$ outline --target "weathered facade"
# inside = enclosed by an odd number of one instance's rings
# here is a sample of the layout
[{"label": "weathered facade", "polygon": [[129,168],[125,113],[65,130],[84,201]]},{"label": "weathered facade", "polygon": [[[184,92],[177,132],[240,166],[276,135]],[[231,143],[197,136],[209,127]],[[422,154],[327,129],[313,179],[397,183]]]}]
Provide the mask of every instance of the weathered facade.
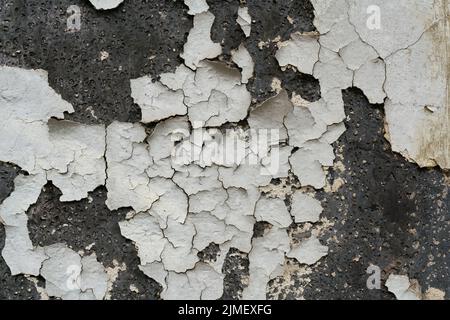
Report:
[{"label": "weathered facade", "polygon": [[158,1],[118,0],[80,0],[36,1],[0,0],[0,270],[0,299],[442,299],[449,299],[450,290],[450,203],[448,194],[450,161],[449,53],[449,5],[446,0],[399,1],[377,0],[223,0],[164,0]]}]

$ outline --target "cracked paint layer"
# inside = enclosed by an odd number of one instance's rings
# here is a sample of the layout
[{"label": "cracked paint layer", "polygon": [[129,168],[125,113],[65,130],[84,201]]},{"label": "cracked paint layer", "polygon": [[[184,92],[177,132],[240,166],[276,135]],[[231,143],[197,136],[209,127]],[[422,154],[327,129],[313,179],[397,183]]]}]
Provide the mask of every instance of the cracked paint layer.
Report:
[{"label": "cracked paint layer", "polygon": [[247,66],[251,67],[249,62],[245,60],[250,56],[240,53],[241,60],[245,63],[246,74],[242,76],[239,70],[229,67],[223,63],[206,60],[199,62],[195,72],[189,69],[184,65],[180,65],[174,73],[161,74],[161,83],[153,83],[150,78],[145,77],[131,81],[132,94],[142,110],[142,122],[151,122],[168,118],[172,116],[187,114],[191,123],[195,127],[217,127],[228,122],[238,122],[246,117],[251,100],[250,94],[241,80],[245,76],[244,80],[248,81],[249,73]]},{"label": "cracked paint layer", "polygon": [[[18,175],[15,180],[15,189],[7,199],[0,204],[0,215],[6,231],[5,245],[1,254],[14,274],[42,275],[46,281],[46,293],[50,296],[71,299],[102,299],[107,291],[102,289],[107,284],[101,275],[104,271],[102,266],[92,256],[81,259],[78,254],[61,245],[42,247],[34,247],[29,237],[26,212],[31,205],[36,202],[43,186],[50,180],[62,191],[61,201],[75,201],[87,197],[88,193],[104,183],[106,178],[104,157],[105,149],[105,131],[102,125],[90,126],[62,120],[58,120],[50,117],[63,118],[63,112],[73,112],[72,106],[63,100],[48,86],[46,73],[41,70],[25,70],[17,68],[1,67],[0,74],[0,105],[6,117],[2,125],[3,136],[17,134],[8,141],[3,139],[0,148],[1,160],[14,163],[20,166],[27,173]],[[71,274],[66,271],[69,266],[81,269],[86,262],[84,273],[75,274],[75,290],[67,290],[67,279]],[[77,286],[78,279],[81,275],[81,286]],[[64,260],[67,266],[60,264]],[[54,255],[58,256],[54,262]]]},{"label": "cracked paint layer", "polygon": [[[220,277],[224,258],[212,262],[199,262],[198,254],[212,244],[218,245],[223,258],[231,246],[249,254],[250,264],[250,289],[244,289],[243,298],[265,298],[265,287],[278,273],[253,268],[254,260],[253,228],[256,221],[268,222],[285,237],[285,248],[274,257],[281,268],[290,249],[287,229],[294,221],[283,199],[261,197],[259,188],[268,185],[273,178],[287,177],[291,169],[299,178],[302,185],[322,188],[326,182],[323,166],[333,166],[334,153],[330,145],[340,134],[328,134],[326,122],[318,126],[307,105],[295,106],[285,91],[250,110],[250,95],[244,85],[252,74],[252,58],[242,44],[232,54],[232,59],[242,71],[228,67],[223,63],[204,60],[207,56],[194,52],[190,55],[182,54],[185,64],[178,67],[174,73],[162,74],[158,83],[147,77],[131,81],[132,94],[143,110],[143,123],[167,119],[158,123],[146,140],[145,128],[136,124],[114,123],[107,128],[108,202],[117,202],[111,209],[130,206],[137,212],[130,219],[120,223],[122,234],[136,244],[143,272],[161,284],[163,298],[186,298],[183,292],[201,292],[195,298],[204,298],[200,282],[191,277]],[[300,263],[313,264],[327,254],[326,246],[322,246],[317,238],[312,238],[293,255],[313,258],[298,258]],[[203,45],[196,29],[196,18],[203,14],[209,16],[212,24],[213,15],[206,13],[194,15],[194,27],[187,40],[196,47]],[[276,130],[276,135],[269,136],[263,149],[251,133],[267,129]],[[230,127],[222,136],[221,126],[227,123],[235,123],[247,118],[249,128]],[[244,147],[229,159],[225,148],[230,142]],[[175,101],[181,101],[187,108],[187,117],[183,117],[184,109],[177,113]],[[210,23],[197,28],[204,29],[201,38],[209,38]],[[216,290],[217,298],[223,293],[222,282],[214,289],[212,280],[209,288]],[[317,133],[309,133],[307,128],[299,128],[297,124],[300,119]],[[156,104],[155,99],[163,90],[167,99],[160,99],[158,107],[148,107]],[[149,86],[145,93],[136,85],[143,80]],[[109,157],[118,159],[111,166]],[[296,152],[290,144],[291,133]],[[270,170],[275,161],[279,168]],[[315,50],[317,57],[319,48],[316,40]],[[118,127],[122,127],[126,130],[115,133]],[[310,63],[311,72],[317,60]],[[298,211],[301,204],[297,203],[294,211]],[[131,167],[125,171],[123,164]],[[168,186],[174,193],[167,193]],[[312,208],[302,208],[308,212]]]},{"label": "cracked paint layer", "polygon": [[[361,88],[371,103],[385,103],[386,117],[386,136],[391,143],[392,149],[423,167],[439,166],[444,169],[448,169],[450,156],[448,85],[448,6],[446,1],[425,1],[418,3],[414,1],[402,1],[398,6],[389,1],[368,1],[341,0],[328,3],[312,1],[316,11],[316,15],[314,23],[320,33],[321,55],[327,63],[321,66],[321,61],[315,66],[314,75],[320,80],[323,99],[328,104],[341,105],[340,97],[325,92],[338,86],[343,89],[352,85]],[[366,11],[371,6],[376,6],[382,15],[381,27],[369,29]],[[342,78],[331,79],[333,70],[340,73]],[[339,53],[342,59],[333,56],[332,52]],[[403,121],[406,117],[410,121]]]},{"label": "cracked paint layer", "polygon": [[[147,123],[168,119],[157,124],[152,134],[148,135],[144,125],[114,122],[105,130],[103,148],[93,153],[95,158],[104,153],[107,165],[100,168],[108,190],[107,206],[112,210],[130,206],[135,211],[130,219],[120,223],[121,233],[137,245],[142,270],[160,283],[163,288],[162,297],[185,297],[179,286],[186,280],[189,285],[186,292],[199,290],[198,298],[211,297],[203,294],[203,290],[213,290],[213,297],[219,297],[223,292],[221,271],[225,256],[231,246],[250,254],[250,289],[244,289],[244,297],[261,297],[268,282],[276,276],[275,269],[283,265],[289,242],[287,231],[292,222],[292,218],[283,200],[261,197],[258,188],[269,184],[272,178],[286,177],[291,169],[299,178],[302,185],[320,188],[324,186],[325,174],[322,167],[332,165],[334,154],[330,145],[335,140],[322,138],[327,131],[326,124],[312,137],[305,133],[301,139],[292,139],[297,150],[280,144],[290,143],[290,131],[294,138],[298,130],[292,117],[302,117],[314,127],[316,121],[307,106],[294,106],[284,90],[250,112],[248,130],[236,128],[227,131],[225,138],[234,139],[244,146],[243,152],[229,162],[221,151],[214,150],[213,138],[220,132],[215,129],[202,129],[247,119],[251,96],[243,84],[251,75],[251,56],[241,45],[233,58],[243,72],[230,68],[223,63],[207,61],[221,53],[217,46],[208,40],[214,16],[208,12],[202,12],[194,15],[194,25],[181,56],[193,71],[181,64],[174,73],[163,74],[159,83],[146,76],[131,81],[132,97],[142,108],[142,122]],[[266,221],[274,226],[269,236],[276,230],[285,235],[284,248],[275,257],[274,270],[267,270],[260,274],[261,270],[253,268],[253,226],[256,221]],[[49,127],[59,144],[64,146],[74,132],[89,135],[89,128],[73,131],[78,126],[52,120],[42,124]],[[326,254],[319,241],[314,237],[294,256],[313,255],[311,259],[297,258],[302,263],[313,264]],[[199,261],[198,253],[212,243],[219,244],[222,258],[206,265]],[[276,133],[260,151],[259,143],[252,140],[251,131],[277,129]],[[53,251],[44,249],[42,257],[38,256],[36,265],[50,263]],[[72,291],[57,290],[49,286],[49,296],[72,297]],[[202,278],[219,277],[218,285],[202,288]],[[200,168],[200,180],[191,180],[191,169]],[[203,174],[209,168],[214,169],[211,175],[205,176],[210,182],[204,185]],[[67,252],[74,258],[74,265],[80,265],[78,255]],[[40,252],[27,244],[24,249],[33,253]],[[74,291],[79,299],[90,293]],[[61,183],[63,195],[71,189]],[[275,171],[271,170],[272,161],[280,165]],[[81,162],[75,156],[66,162]],[[273,154],[280,154],[282,159],[272,159]],[[255,285],[259,293],[250,293]],[[317,60],[310,63],[311,72]],[[199,45],[206,45],[206,49],[199,50]],[[3,95],[10,100],[7,89]],[[152,165],[161,166],[164,170],[156,169]],[[161,143],[168,146],[160,150]],[[37,194],[28,205],[36,201]],[[226,146],[225,140],[218,145]],[[43,170],[53,169],[47,165]],[[173,131],[178,131],[175,140]],[[179,273],[186,273],[181,279]],[[63,279],[52,280],[60,283]],[[248,163],[254,158],[256,163]],[[317,43],[313,50],[318,50]]]},{"label": "cracked paint layer", "polygon": [[6,237],[2,255],[9,266],[12,274],[23,274],[39,275],[42,263],[47,259],[45,248],[33,246],[28,234],[26,211],[37,199],[42,188],[49,179],[63,191],[60,201],[76,201],[87,196],[88,192],[103,184],[106,178],[104,157],[105,143],[104,126],[89,126],[50,118],[63,118],[63,112],[73,112],[73,108],[49,87],[47,81],[47,73],[41,70],[26,70],[10,67],[0,67],[0,106],[6,117],[1,125],[2,135],[8,139],[2,139],[0,155],[2,161],[16,163],[27,173],[18,175],[15,180],[15,189],[7,199],[0,204],[0,216],[5,227]]},{"label": "cracked paint layer", "polygon": [[[51,89],[45,71],[0,66],[0,108],[6,116],[0,124],[0,133],[7,138],[0,142],[0,161],[17,165],[22,169],[14,181],[15,188],[0,205],[0,222],[5,226],[6,238],[2,254],[12,273],[40,276],[45,280],[45,295],[65,299],[102,299],[109,296],[114,279],[108,276],[112,271],[97,260],[95,253],[85,255],[62,243],[40,246],[33,245],[28,232],[26,211],[37,201],[42,188],[50,180],[61,192],[60,202],[77,201],[88,198],[97,187],[105,186],[107,191],[106,205],[110,210],[129,209],[128,215],[118,224],[121,234],[136,246],[140,271],[162,287],[160,297],[164,299],[219,299],[224,293],[226,258],[234,249],[248,259],[248,278],[239,297],[246,299],[266,299],[273,291],[273,284],[289,275],[296,267],[302,280],[301,295],[313,269],[320,265],[329,253],[328,240],[322,239],[323,230],[335,224],[320,216],[325,211],[319,198],[323,191],[339,189],[338,183],[330,185],[328,172],[336,169],[336,151],[333,146],[346,129],[342,90],[355,86],[362,90],[370,103],[385,103],[387,135],[394,150],[421,165],[448,168],[447,66],[446,41],[441,40],[447,21],[447,9],[431,1],[423,1],[423,8],[405,1],[401,2],[410,21],[400,19],[393,21],[400,12],[386,1],[375,1],[385,10],[391,10],[387,27],[399,41],[392,41],[383,31],[372,33],[365,32],[366,1],[340,0],[332,2],[314,1],[316,32],[293,32],[287,41],[278,41],[275,56],[283,72],[309,74],[319,81],[321,98],[311,103],[294,93],[290,94],[279,80],[271,98],[256,104],[248,86],[254,79],[255,64],[251,44],[242,42],[231,50],[230,62],[222,55],[222,46],[210,38],[215,19],[206,1],[184,0],[194,21],[180,58],[185,61],[174,71],[130,80],[131,96],[141,110],[141,122],[114,121],[107,125],[90,125],[64,120],[66,114],[74,112],[74,108]],[[385,285],[399,299],[416,299],[415,284],[408,277],[391,275]],[[246,7],[239,7],[237,22],[247,38],[251,36],[251,18]],[[443,292],[429,287],[423,297],[440,298]],[[105,1],[98,9],[113,9],[122,2]],[[237,147],[229,158],[229,141]],[[414,127],[402,120],[412,116]],[[140,292],[134,284],[129,284],[130,291]],[[405,32],[404,24],[411,25],[411,32]]]}]

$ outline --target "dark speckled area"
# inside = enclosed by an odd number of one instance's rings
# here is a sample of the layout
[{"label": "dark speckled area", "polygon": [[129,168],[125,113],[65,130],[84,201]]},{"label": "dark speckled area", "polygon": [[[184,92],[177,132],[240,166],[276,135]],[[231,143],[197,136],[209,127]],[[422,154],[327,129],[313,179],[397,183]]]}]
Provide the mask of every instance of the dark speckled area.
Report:
[{"label": "dark speckled area", "polygon": [[[326,230],[321,238],[329,247],[329,254],[322,259],[312,274],[307,276],[310,280],[302,296],[307,299],[394,299],[393,295],[382,285],[381,290],[368,290],[366,284],[367,277],[366,270],[371,263],[381,268],[381,281],[383,285],[390,273],[409,275],[409,279],[417,279],[425,292],[430,286],[446,292],[446,299],[450,294],[450,259],[448,255],[450,248],[450,200],[444,174],[439,170],[422,169],[390,150],[390,146],[384,137],[383,106],[370,104],[359,89],[347,89],[343,93],[347,119],[346,123],[347,130],[335,145],[335,149],[341,149],[342,162],[345,168],[343,172],[331,170],[329,176],[330,183],[339,178],[346,182],[335,194],[320,192],[319,197],[324,208],[322,215],[335,224]],[[284,288],[280,292],[275,290],[278,296],[295,299],[296,283],[289,285],[278,279],[275,285]]]},{"label": "dark speckled area", "polygon": [[[105,206],[106,194],[106,189],[102,187],[91,193],[88,198],[77,202],[60,202],[58,199],[61,194],[50,182],[44,188],[37,202],[27,212],[29,218],[28,225],[31,239],[34,245],[45,246],[60,242],[65,243],[75,251],[83,251],[87,254],[95,253],[98,260],[106,267],[120,266],[124,263],[126,267],[126,271],[120,272],[112,290],[111,299],[155,299],[159,297],[160,287],[156,282],[146,276],[138,269],[139,261],[135,247],[132,243],[121,235],[118,222],[124,220],[126,214],[131,209],[123,209],[116,211],[111,211]],[[139,293],[129,290],[131,284],[138,289]],[[85,249],[92,245],[89,251]]]},{"label": "dark speckled area", "polygon": [[[39,296],[35,288],[34,284],[21,275],[15,276],[11,276],[11,272],[0,254],[0,300],[7,299],[37,299]],[[19,168],[7,163],[0,162],[0,204],[4,201],[14,189],[14,179],[17,175],[19,171]],[[0,248],[4,248],[5,235],[5,231],[4,227],[0,222]]]},{"label": "dark speckled area", "polygon": [[[211,34],[212,40],[222,44],[225,59],[230,60],[231,51],[243,43],[251,55],[255,63],[254,77],[249,81],[248,88],[257,102],[261,102],[275,94],[271,85],[274,78],[280,79],[282,86],[290,93],[295,92],[308,101],[317,101],[320,97],[320,89],[318,81],[309,75],[288,70],[284,72],[280,69],[275,56],[277,49],[276,40],[284,41],[289,39],[291,32],[307,32],[316,30],[313,24],[313,8],[309,0],[250,0],[246,1],[253,22],[250,37],[247,38],[236,21],[239,1],[233,0],[208,0],[210,10],[216,17]],[[287,17],[293,17],[290,23]],[[261,47],[260,43],[267,43]]]},{"label": "dark speckled area", "polygon": [[[367,290],[366,285],[366,269],[371,263],[381,267],[383,284],[389,272],[401,273],[418,280],[424,290],[431,286],[442,290],[450,297],[450,263],[449,259],[450,209],[447,180],[441,171],[420,169],[392,151],[383,136],[383,105],[370,105],[359,89],[344,90],[348,130],[334,146],[346,170],[330,170],[330,182],[341,177],[346,183],[335,193],[318,192],[324,208],[323,216],[334,223],[321,238],[331,250],[308,276],[310,282],[304,282],[304,275],[294,271],[289,282],[282,278],[272,280],[268,297],[299,299],[299,287],[305,288],[301,295],[308,299],[393,299],[384,286],[381,290]],[[182,0],[129,0],[111,11],[96,11],[87,0],[0,0],[0,64],[47,70],[51,86],[75,107],[75,112],[65,118],[84,123],[110,123],[115,120],[133,122],[140,121],[140,111],[130,96],[129,80],[148,74],[156,78],[160,73],[173,71],[181,62],[179,56],[193,22]],[[34,245],[48,245],[63,241],[76,251],[95,252],[99,261],[106,267],[125,264],[126,270],[120,271],[111,293],[113,299],[158,299],[162,287],[138,270],[139,261],[134,245],[120,234],[118,222],[123,220],[128,210],[109,211],[105,205],[106,188],[98,188],[82,201],[63,203],[59,201],[60,191],[48,182],[36,203],[28,211],[30,235]],[[319,82],[311,76],[289,70],[281,71],[274,56],[277,49],[276,41],[289,39],[290,33],[314,31],[312,4],[307,0],[208,0],[211,11],[216,17],[211,36],[213,40],[222,44],[223,54],[220,59],[230,61],[230,51],[244,42],[255,62],[255,74],[247,86],[255,102],[260,102],[275,94],[271,86],[274,77],[279,79],[288,92],[300,94],[306,100],[315,101],[320,98]],[[225,275],[223,299],[239,299],[248,270],[246,255],[232,249],[227,256],[223,270]],[[11,276],[5,261],[0,256],[0,299],[35,299],[39,297],[34,284],[22,276]],[[20,168],[0,162],[0,203],[13,191],[13,181]],[[253,20],[251,36],[247,39],[236,22],[239,3],[246,3]],[[81,9],[82,23],[80,32],[66,32],[67,7],[77,4]],[[213,245],[199,255],[203,259],[213,259],[217,248]],[[255,236],[259,236],[268,225],[255,224]],[[4,244],[4,228],[0,223],[0,249]],[[101,61],[100,51],[107,51],[110,57]],[[89,251],[84,248],[95,243]],[[139,291],[130,290],[130,285]]]},{"label": "dark speckled area", "polygon": [[8,163],[0,162],[0,178],[2,179],[0,185],[0,203],[2,203],[4,199],[6,199],[14,189],[14,180],[20,170],[19,168],[13,165]]},{"label": "dark speckled area", "polygon": [[[180,64],[179,55],[193,22],[182,1],[161,1],[141,0],[125,1],[116,9],[108,11],[98,11],[86,0],[27,1],[21,0],[0,0],[0,62],[30,68],[40,68],[49,72],[49,84],[68,101],[73,104],[76,112],[65,118],[85,123],[109,123],[115,120],[134,122],[140,120],[140,110],[131,98],[129,80],[148,74],[155,77],[164,72],[172,71]],[[81,10],[81,30],[77,32],[66,32],[67,8],[71,5],[78,5]],[[109,59],[101,61],[100,56],[101,50],[109,53]]]}]

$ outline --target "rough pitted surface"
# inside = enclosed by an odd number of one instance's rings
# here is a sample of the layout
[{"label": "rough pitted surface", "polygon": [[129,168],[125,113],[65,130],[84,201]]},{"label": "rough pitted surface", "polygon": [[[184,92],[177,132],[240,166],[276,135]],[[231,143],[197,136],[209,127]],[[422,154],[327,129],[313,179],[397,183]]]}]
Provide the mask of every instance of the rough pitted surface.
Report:
[{"label": "rough pitted surface", "polygon": [[[127,270],[119,271],[117,279],[111,292],[111,299],[158,299],[160,289],[158,284],[141,273],[137,267],[139,263],[134,245],[121,235],[118,224],[130,210],[124,209],[112,212],[105,206],[106,193],[104,188],[99,188],[90,194],[89,198],[76,202],[66,202],[62,203],[58,200],[61,192],[50,183],[45,186],[38,200],[27,212],[29,219],[28,224],[30,235],[34,245],[44,246],[59,242],[65,243],[76,252],[83,251],[86,255],[95,252],[99,261],[106,267],[115,267],[114,259],[120,267],[124,262]],[[132,283],[140,292],[132,292],[129,288]]]},{"label": "rough pitted surface", "polygon": [[[37,292],[35,287],[32,282],[28,280],[22,275],[13,277],[8,267],[2,257],[0,255],[0,281],[2,290],[0,290],[0,300],[11,299],[39,299],[39,295]],[[16,167],[6,163],[0,163],[0,203],[6,198],[7,198],[14,188],[14,179],[20,170]],[[3,248],[5,239],[4,226],[0,224],[0,247]]]},{"label": "rough pitted surface", "polygon": [[[129,80],[149,73],[155,77],[164,72],[172,71],[179,63],[179,56],[192,22],[182,1],[164,1],[160,2],[138,1],[126,1],[117,9],[105,11],[98,11],[87,1],[57,0],[50,5],[47,1],[10,1],[3,0],[0,9],[0,63],[28,68],[40,68],[49,72],[49,84],[66,100],[73,104],[76,113],[65,118],[83,123],[109,123],[115,120],[135,122],[140,120],[140,109],[134,104],[130,94]],[[81,8],[81,30],[77,32],[65,32],[68,15],[66,11],[72,4]],[[101,51],[108,52],[109,58],[101,60]]]},{"label": "rough pitted surface", "polygon": [[[320,88],[317,80],[308,75],[296,73],[291,70],[281,71],[275,58],[275,53],[277,49],[276,42],[289,39],[290,34],[297,31],[302,32],[314,31],[315,27],[312,23],[314,17],[312,4],[307,0],[296,1],[292,0],[282,1],[251,0],[246,2],[249,9],[249,13],[253,20],[250,37],[246,38],[236,21],[239,2],[231,0],[225,1],[211,1],[211,12],[215,14],[216,18],[211,32],[213,40],[222,44],[224,56],[229,56],[232,49],[236,48],[242,43],[246,46],[254,61],[259,62],[255,64],[255,75],[248,85],[254,99],[259,102],[263,101],[271,96],[275,95],[275,91],[272,87],[273,78],[278,78],[282,83],[282,87],[291,93],[295,92],[308,101],[317,101],[320,97]],[[292,24],[286,17],[293,17]]]},{"label": "rough pitted surface", "polygon": [[[20,205],[32,245],[47,250],[58,242],[77,258],[94,256],[108,279],[106,299],[159,299],[198,292],[198,298],[341,299],[388,299],[419,296],[450,297],[450,207],[448,171],[437,168],[424,169],[394,151],[386,128],[391,125],[396,140],[402,131],[392,124],[398,115],[389,103],[389,96],[403,93],[399,78],[383,87],[386,49],[362,31],[365,25],[353,11],[341,23],[327,25],[327,15],[317,11],[319,0],[207,0],[209,10],[201,6],[189,12],[188,1],[117,1],[109,10],[98,10],[88,1],[77,0],[39,1],[0,0],[0,65],[47,71],[49,86],[74,108],[65,108],[64,119],[105,130],[105,181],[79,201],[64,201],[65,190],[56,188],[58,175],[47,172],[44,181],[37,171],[28,173],[12,163],[0,161],[0,205],[12,195],[21,180],[36,174],[43,187],[36,202]],[[271,178],[239,179],[240,173],[233,177],[234,168],[225,168],[215,164],[199,178],[192,173],[187,187],[180,176],[172,177],[178,166],[166,161],[169,157],[166,130],[175,124],[185,128],[217,127],[221,130],[232,129],[234,133],[269,123],[285,131],[286,139],[275,142],[289,153],[284,162],[291,171]],[[0,256],[0,299],[45,299],[46,276],[12,275],[6,261]],[[276,55],[281,45],[299,33],[317,39],[321,45],[320,56],[308,57],[309,61],[318,60],[311,74],[303,73],[290,65],[281,67]],[[141,251],[152,249],[157,233],[178,251],[191,242],[197,246],[189,249],[189,259],[195,260],[196,268],[180,266],[185,272],[167,272],[159,260],[145,265]],[[237,240],[239,250],[228,245],[232,237],[240,234],[227,223],[235,218],[221,208],[230,208],[231,213],[252,200],[253,183],[259,187],[253,222],[244,224],[251,243]],[[191,65],[186,57],[195,60],[196,43],[186,46],[195,19],[202,15],[215,18],[210,29],[193,37],[201,45],[208,44],[212,62],[199,61]],[[153,240],[149,243],[129,240],[134,237],[132,221],[149,221],[151,209],[158,215],[157,232],[145,230]],[[294,199],[296,192],[315,200],[314,214],[294,223]],[[254,72],[247,81],[239,81],[245,70],[231,56],[240,45],[247,50],[254,65]],[[81,28],[77,31],[66,31],[67,10],[72,4],[81,8]],[[188,212],[177,217],[178,229],[162,228],[165,218],[182,207],[177,200],[189,198]],[[372,264],[381,268],[381,290],[368,290],[366,269]],[[146,105],[151,107],[164,105],[175,91],[179,108],[142,117]],[[369,61],[363,68],[352,54],[370,43],[370,60],[378,57],[373,48],[381,49],[380,59]],[[238,8],[247,8],[252,21],[250,34],[246,36],[238,17]],[[138,208],[134,199],[123,206],[123,189],[107,190],[109,186],[122,186],[134,196],[148,201]],[[166,251],[159,255],[165,263],[187,263],[182,255]],[[323,102],[332,98],[338,109],[341,89],[346,114],[326,109]],[[213,240],[224,239],[220,244],[195,237],[213,225]],[[5,228],[0,209],[0,249],[5,248]],[[401,41],[414,47],[414,36],[422,30],[418,27]],[[401,67],[401,52],[396,52],[390,66],[394,71]],[[313,181],[326,176],[326,184],[307,184],[309,171],[314,173]],[[419,294],[412,289],[404,294],[400,284],[419,284]],[[244,201],[232,203],[236,192],[250,191]],[[146,191],[150,180],[159,179],[155,194]],[[440,110],[431,105],[420,111],[428,115]],[[132,81],[142,81],[138,99]],[[336,65],[341,68],[337,75],[327,77]],[[184,282],[193,286],[184,293],[180,288]],[[70,127],[71,123],[53,119],[47,123],[61,123]],[[339,5],[357,2],[351,0],[338,0]],[[128,125],[135,129],[132,144]],[[206,124],[195,124],[194,118],[205,120]],[[210,187],[197,193],[188,189]],[[72,161],[85,168],[75,155]],[[402,33],[391,20],[389,26]],[[431,37],[438,48],[441,40]],[[119,137],[115,140],[108,140],[114,133]],[[353,83],[347,74],[354,72]],[[187,141],[176,140],[178,147]],[[394,146],[401,148],[401,138]],[[117,203],[111,204],[111,193]]]},{"label": "rough pitted surface", "polygon": [[14,188],[14,178],[16,177],[20,170],[16,166],[6,163],[0,162],[0,203],[10,195]]},{"label": "rough pitted surface", "polygon": [[[34,284],[21,275],[17,276],[11,276],[11,272],[1,256],[0,259],[0,282],[2,289],[0,292],[0,300],[18,300],[39,299],[39,295]],[[4,227],[0,225],[0,246],[3,247],[4,245],[4,240],[5,236],[4,231]]]},{"label": "rough pitted surface", "polygon": [[[449,294],[448,276],[448,259],[444,256],[449,249],[449,212],[450,200],[444,174],[436,170],[420,169],[397,154],[393,153],[384,137],[383,116],[383,108],[379,105],[371,105],[359,90],[353,89],[344,92],[344,100],[348,117],[346,122],[347,130],[337,143],[342,149],[342,161],[345,168],[344,172],[334,170],[330,172],[330,180],[341,178],[347,182],[333,196],[322,194],[324,206],[324,216],[337,223],[326,233],[325,238],[330,238],[329,244],[331,253],[326,257],[324,263],[311,278],[310,286],[305,292],[305,298],[328,299],[383,299],[392,297],[384,287],[382,291],[368,291],[365,282],[367,278],[366,270],[370,263],[379,266],[382,270],[382,278],[384,282],[390,273],[405,273],[422,284],[439,289]],[[436,262],[428,267],[429,261]],[[349,200],[343,203],[342,197]],[[331,239],[337,237],[336,242]]]}]

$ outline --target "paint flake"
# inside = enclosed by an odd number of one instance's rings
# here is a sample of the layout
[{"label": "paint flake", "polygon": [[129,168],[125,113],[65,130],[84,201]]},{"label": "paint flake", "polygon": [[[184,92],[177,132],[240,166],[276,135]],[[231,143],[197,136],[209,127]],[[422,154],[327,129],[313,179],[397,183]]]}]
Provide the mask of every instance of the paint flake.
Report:
[{"label": "paint flake", "polygon": [[203,12],[194,16],[194,26],[190,31],[186,43],[185,43],[183,52],[180,56],[188,67],[194,70],[198,67],[199,62],[205,59],[211,59],[220,55],[222,51],[220,44],[215,43],[211,40],[210,33],[211,28],[215,19],[214,15],[209,12]]},{"label": "paint flake", "polygon": [[185,5],[189,7],[188,15],[196,15],[208,11],[209,7],[206,0],[184,0]]},{"label": "paint flake", "polygon": [[236,21],[240,26],[246,37],[249,37],[251,32],[251,26],[252,20],[250,15],[248,12],[248,7],[239,7],[238,12],[238,17]]},{"label": "paint flake", "polygon": [[282,268],[285,258],[285,253],[289,251],[289,238],[286,229],[281,229],[273,226],[270,230],[266,231],[263,236],[252,240],[252,250],[249,255],[249,269],[250,272],[249,285],[243,289],[243,300],[266,300],[267,288],[267,283],[282,273]]},{"label": "paint flake", "polygon": [[241,82],[245,84],[248,83],[248,80],[253,77],[254,69],[254,63],[252,58],[250,54],[243,44],[241,44],[238,48],[238,49],[231,52],[232,56],[232,60],[242,71]]},{"label": "paint flake", "polygon": [[310,222],[314,223],[319,221],[320,215],[322,213],[323,209],[320,202],[312,197],[303,193],[299,191],[297,191],[292,195],[291,214],[295,218],[295,223],[299,223]]},{"label": "paint flake", "polygon": [[294,66],[300,72],[307,74],[313,74],[313,69],[319,58],[319,54],[320,46],[317,39],[317,35],[313,33],[311,34],[307,34],[293,33],[290,40],[278,44],[278,50],[275,55],[278,62],[281,67],[285,67],[289,65]]},{"label": "paint flake", "polygon": [[255,216],[257,221],[264,221],[268,222],[274,226],[280,228],[285,228],[289,227],[292,223],[292,219],[285,205],[283,200],[277,198],[273,199],[265,198],[261,198],[256,205]]},{"label": "paint flake", "polygon": [[398,300],[420,300],[421,298],[420,287],[416,286],[412,284],[408,277],[409,276],[401,275],[390,274],[386,282],[386,286],[390,292],[392,292]]},{"label": "paint flake", "polygon": [[143,143],[146,137],[145,128],[139,124],[113,122],[107,129],[107,148],[105,156],[108,164],[106,187],[108,190],[108,196],[106,203],[109,209],[114,210],[123,207],[132,207],[135,211],[140,212],[148,210],[154,202],[158,199],[158,195],[150,189],[150,179],[145,171],[150,162],[150,156],[148,150],[147,145]]},{"label": "paint flake", "polygon": [[309,238],[301,242],[299,246],[293,248],[287,253],[287,257],[294,258],[300,263],[303,264],[312,265],[318,262],[320,259],[328,254],[328,247],[321,244],[319,240],[314,235]]},{"label": "paint flake", "polygon": [[140,78],[131,80],[131,95],[136,103],[141,107],[142,113],[142,123],[149,123],[162,120],[177,115],[185,115],[187,111],[187,107],[184,103],[184,96],[182,90],[173,91],[158,82],[154,82],[150,76],[145,76]]},{"label": "paint flake", "polygon": [[[2,253],[13,274],[26,273],[45,277],[47,295],[69,299],[102,299],[108,291],[108,280],[104,269],[94,255],[82,256],[62,244],[34,248],[28,235],[26,211],[36,201],[43,186],[50,179],[62,192],[61,201],[79,200],[106,181],[108,196],[106,203],[111,210],[132,206],[134,213],[119,223],[122,235],[133,241],[138,250],[141,271],[162,285],[164,299],[217,299],[222,296],[224,276],[221,272],[226,254],[232,247],[249,254],[250,283],[243,291],[243,299],[266,299],[268,281],[282,274],[286,256],[302,264],[313,265],[329,253],[315,234],[293,248],[286,229],[293,223],[317,223],[323,209],[319,201],[299,190],[293,191],[290,212],[282,199],[261,196],[261,187],[270,186],[272,178],[285,178],[291,172],[298,176],[301,186],[325,187],[326,167],[332,166],[335,158],[332,145],[345,130],[342,90],[354,85],[362,89],[371,103],[382,103],[386,98],[386,120],[393,149],[424,166],[437,165],[448,169],[448,117],[446,68],[429,68],[438,59],[445,67],[448,63],[442,53],[447,45],[441,38],[444,24],[435,20],[448,13],[430,0],[424,1],[422,9],[411,1],[402,1],[406,17],[400,17],[387,1],[375,1],[389,14],[386,29],[369,33],[365,24],[367,0],[312,1],[316,14],[314,23],[320,34],[292,34],[290,40],[280,44],[276,57],[281,67],[294,66],[299,72],[311,74],[321,82],[321,100],[295,104],[280,86],[276,96],[249,110],[251,97],[245,85],[253,74],[254,65],[251,56],[242,44],[232,52],[232,59],[242,72],[221,62],[204,60],[216,58],[222,52],[220,44],[212,42],[210,34],[215,17],[208,10],[206,1],[184,0],[195,20],[182,54],[185,64],[178,67],[174,73],[162,74],[159,82],[147,76],[131,80],[132,97],[142,110],[142,123],[157,122],[152,131],[140,124],[114,122],[109,127],[83,125],[61,119],[74,109],[49,87],[45,71],[0,67],[0,107],[5,116],[0,122],[0,134],[7,138],[0,141],[0,160],[17,164],[30,174],[16,177],[14,191],[0,206],[0,218],[6,229],[5,246]],[[225,161],[221,152],[214,153],[213,144],[223,125],[238,122],[246,118],[251,130],[278,129],[280,134],[265,152],[259,152],[249,137],[249,130],[234,129],[227,132],[228,138],[236,137],[245,147],[235,164]],[[417,289],[407,277],[391,275],[385,285],[399,298],[418,298]],[[197,254],[213,243],[219,245],[219,255],[216,261],[200,261]],[[248,8],[240,7],[237,20],[247,37],[252,29]],[[265,221],[271,224],[261,237],[252,237],[255,221]],[[278,172],[270,171],[272,154],[281,154]],[[422,129],[439,128],[426,136]],[[399,41],[387,38],[389,30]],[[247,162],[253,157],[259,159],[255,165]],[[26,132],[22,137],[13,136],[18,132]],[[200,142],[193,138],[200,132]],[[71,273],[66,272],[68,267],[76,269]],[[404,25],[412,26],[407,33]],[[409,123],[402,121],[408,115]]]},{"label": "paint flake", "polygon": [[89,0],[94,7],[98,10],[108,10],[113,9],[119,6],[125,0]]}]

